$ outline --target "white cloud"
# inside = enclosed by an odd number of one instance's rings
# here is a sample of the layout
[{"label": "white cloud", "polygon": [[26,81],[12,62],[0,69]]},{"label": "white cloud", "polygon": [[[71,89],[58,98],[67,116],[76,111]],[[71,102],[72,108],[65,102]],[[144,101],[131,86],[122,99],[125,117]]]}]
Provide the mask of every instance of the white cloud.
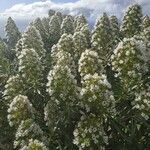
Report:
[{"label": "white cloud", "polygon": [[87,17],[90,22],[94,22],[96,18],[102,14],[103,12],[107,12],[110,15],[115,15],[119,18],[121,18],[123,13],[125,9],[128,5],[136,2],[142,5],[143,7],[143,12],[149,14],[150,14],[150,4],[148,1],[150,0],[78,0],[77,2],[71,3],[57,3],[50,1],[52,0],[46,0],[48,1],[33,2],[35,3],[27,4],[23,3],[19,4],[17,4],[8,9],[7,9],[2,13],[0,13],[0,20],[4,20],[5,18],[5,21],[8,16],[14,17],[13,18],[19,25],[21,24],[22,25],[21,21],[24,22],[25,22],[25,20],[29,21],[33,19],[33,18],[47,16],[47,13],[49,9],[59,10],[60,11],[65,13],[74,15],[82,13],[83,14]]},{"label": "white cloud", "polygon": [[[149,4],[147,2],[147,0],[80,0],[76,2],[72,3],[55,3],[50,0],[46,0],[48,1],[35,2],[30,4],[20,3],[22,4],[17,4],[10,8],[5,10],[4,12],[0,14],[1,16],[6,17],[11,16],[17,19],[29,19],[41,16],[46,16],[49,9],[53,9],[63,11],[61,12],[66,12],[70,14],[74,14],[85,13],[86,16],[88,14],[89,19],[94,17],[94,19],[104,11],[109,13],[110,14],[116,14],[119,18],[122,13],[125,7],[130,4],[136,2],[138,2],[143,5],[145,4]],[[150,13],[149,9],[147,9],[148,11],[148,13]],[[148,6],[145,6],[145,8],[148,8]],[[90,11],[90,14],[87,12]]]}]

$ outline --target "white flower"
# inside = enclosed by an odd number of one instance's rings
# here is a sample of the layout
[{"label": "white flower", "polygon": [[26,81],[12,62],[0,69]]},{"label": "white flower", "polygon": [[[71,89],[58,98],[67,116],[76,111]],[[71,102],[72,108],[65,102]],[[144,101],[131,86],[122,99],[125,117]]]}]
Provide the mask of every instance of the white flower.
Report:
[{"label": "white flower", "polygon": [[135,106],[136,109],[139,109],[140,107],[137,103]]},{"label": "white flower", "polygon": [[145,107],[142,103],[141,108],[141,109],[145,109]]},{"label": "white flower", "polygon": [[126,51],[126,56],[129,56],[130,55],[130,51]]},{"label": "white flower", "polygon": [[124,63],[123,60],[120,60],[119,63],[122,64]]},{"label": "white flower", "polygon": [[75,137],[79,135],[77,134],[79,134],[77,129],[75,129],[73,133]]},{"label": "white flower", "polygon": [[114,55],[111,55],[111,60],[115,59],[114,58]]}]

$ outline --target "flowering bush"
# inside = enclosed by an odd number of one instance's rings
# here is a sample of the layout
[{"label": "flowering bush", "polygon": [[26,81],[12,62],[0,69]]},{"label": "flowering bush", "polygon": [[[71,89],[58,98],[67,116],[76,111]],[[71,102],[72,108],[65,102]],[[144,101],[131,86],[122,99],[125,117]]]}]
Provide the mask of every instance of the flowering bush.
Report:
[{"label": "flowering bush", "polygon": [[105,13],[98,19],[92,32],[89,28],[84,15],[76,16],[65,15],[50,9],[48,17],[44,17],[43,19],[37,18],[28,26],[26,31],[21,35],[13,20],[9,17],[6,27],[6,40],[0,40],[0,132],[0,149],[5,150],[19,149],[22,150],[109,150],[149,150],[149,139],[150,101],[150,79],[149,75],[150,71],[150,40],[149,16],[142,17],[141,7],[137,4],[129,7],[125,14],[121,27],[116,16],[110,16]]},{"label": "flowering bush", "polygon": [[41,129],[39,125],[35,123],[32,119],[29,119],[22,121],[19,126],[16,133],[15,138],[14,144],[14,148],[23,148],[23,147],[28,145],[29,144],[30,146],[30,141],[31,143],[30,139],[37,139],[41,141],[46,144],[47,144],[47,141],[48,143],[46,136],[45,138],[44,133]]},{"label": "flowering bush", "polygon": [[86,115],[81,116],[81,118],[76,127],[73,133],[74,135],[74,141],[72,142],[78,146],[80,150],[89,149],[102,149],[105,144],[108,144],[108,138],[104,130],[102,123],[102,118],[99,116],[93,115],[95,114],[91,114],[88,116],[84,116]]},{"label": "flowering bush", "polygon": [[59,103],[70,101],[75,102],[75,98],[76,99],[78,94],[78,90],[76,86],[76,81],[71,73],[70,68],[69,70],[68,66],[62,67],[64,66],[55,66],[50,72],[48,76],[47,91],[48,91],[50,96],[51,96],[51,99],[53,99],[57,102]]},{"label": "flowering bush", "polygon": [[22,120],[25,120],[29,118],[33,115],[33,110],[32,105],[29,101],[27,97],[22,95],[19,95],[15,97],[11,103],[8,110],[8,119],[10,126],[17,125],[19,125]]},{"label": "flowering bush", "polygon": [[111,57],[112,64],[112,68],[115,72],[116,70],[116,77],[122,78],[121,79],[121,83],[122,81],[125,90],[130,90],[139,84],[142,78],[142,74],[148,71],[147,65],[146,65],[145,61],[145,57],[142,53],[141,47],[144,51],[146,48],[146,46],[142,41],[139,46],[139,41],[137,41],[133,38],[127,39],[125,38],[124,40],[119,43],[117,48],[114,50],[114,54]]},{"label": "flowering bush", "polygon": [[109,114],[110,112],[111,116],[115,115],[115,100],[113,94],[110,89],[111,87],[111,86],[108,82],[106,76],[104,75],[99,76],[96,72],[94,75],[87,74],[83,79],[83,85],[80,93],[81,95],[82,100],[81,102],[81,106],[85,107],[87,112],[93,111],[97,114],[98,113],[102,114],[100,115],[102,116],[108,113]]},{"label": "flowering bush", "polygon": [[23,82],[20,76],[18,75],[14,76],[13,76],[8,79],[6,85],[5,84],[5,89],[3,93],[5,97],[5,100],[9,102],[7,103],[11,103],[11,102],[14,98],[15,97],[19,94],[22,94],[23,90]]},{"label": "flowering bush", "polygon": [[29,139],[29,145],[27,146],[25,146],[21,149],[24,150],[36,150],[34,149],[39,150],[48,150],[46,146],[41,142],[40,141],[31,139],[30,141]]},{"label": "flowering bush", "polygon": [[27,87],[27,85],[35,90],[36,89],[38,89],[41,84],[43,68],[42,64],[40,60],[39,56],[34,49],[23,49],[18,57],[19,62],[18,66],[18,70],[22,77],[25,81],[26,85]]},{"label": "flowering bush", "polygon": [[133,107],[133,109],[137,109],[141,115],[143,117],[147,120],[149,119],[150,109],[150,100],[149,102],[150,96],[150,89],[146,90],[148,91],[144,90],[139,92],[141,93],[135,93],[135,99],[132,103]]},{"label": "flowering bush", "polygon": [[99,71],[101,62],[103,62],[99,59],[98,54],[98,53],[94,51],[90,50],[85,50],[81,55],[81,57],[79,61],[79,66],[78,71],[79,71],[81,76],[83,77],[87,74],[94,74],[94,73]]}]

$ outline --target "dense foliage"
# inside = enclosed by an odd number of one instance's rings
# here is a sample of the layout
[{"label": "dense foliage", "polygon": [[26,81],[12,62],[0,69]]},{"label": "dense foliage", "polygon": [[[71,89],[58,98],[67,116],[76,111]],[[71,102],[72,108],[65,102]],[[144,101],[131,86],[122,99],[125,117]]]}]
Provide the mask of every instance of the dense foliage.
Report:
[{"label": "dense foliage", "polygon": [[148,15],[143,17],[141,7],[136,4],[129,7],[126,11],[121,25],[116,16],[110,16],[105,13],[97,20],[93,30],[89,29],[87,19],[82,15],[76,16],[66,15],[50,10],[47,17],[35,19],[27,28],[25,32],[21,34],[11,17],[9,17],[5,28],[6,34],[6,40],[0,39],[0,150],[10,150],[14,149],[19,150],[150,150],[150,18]]}]

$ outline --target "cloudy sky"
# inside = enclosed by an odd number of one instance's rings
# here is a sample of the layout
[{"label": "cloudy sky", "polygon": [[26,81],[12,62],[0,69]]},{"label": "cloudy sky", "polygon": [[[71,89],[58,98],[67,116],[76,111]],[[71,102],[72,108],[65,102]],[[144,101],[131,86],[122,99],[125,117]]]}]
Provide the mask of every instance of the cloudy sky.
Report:
[{"label": "cloudy sky", "polygon": [[10,16],[14,19],[21,30],[23,30],[29,22],[31,20],[35,18],[40,16],[41,17],[46,16],[49,9],[54,9],[68,14],[77,15],[81,13],[85,15],[91,24],[92,23],[93,23],[97,17],[101,15],[103,12],[107,12],[110,15],[116,15],[120,20],[127,6],[134,3],[138,3],[142,6],[144,15],[145,14],[149,14],[150,16],[150,0],[0,0],[0,35],[4,37],[4,25],[8,16]]}]

